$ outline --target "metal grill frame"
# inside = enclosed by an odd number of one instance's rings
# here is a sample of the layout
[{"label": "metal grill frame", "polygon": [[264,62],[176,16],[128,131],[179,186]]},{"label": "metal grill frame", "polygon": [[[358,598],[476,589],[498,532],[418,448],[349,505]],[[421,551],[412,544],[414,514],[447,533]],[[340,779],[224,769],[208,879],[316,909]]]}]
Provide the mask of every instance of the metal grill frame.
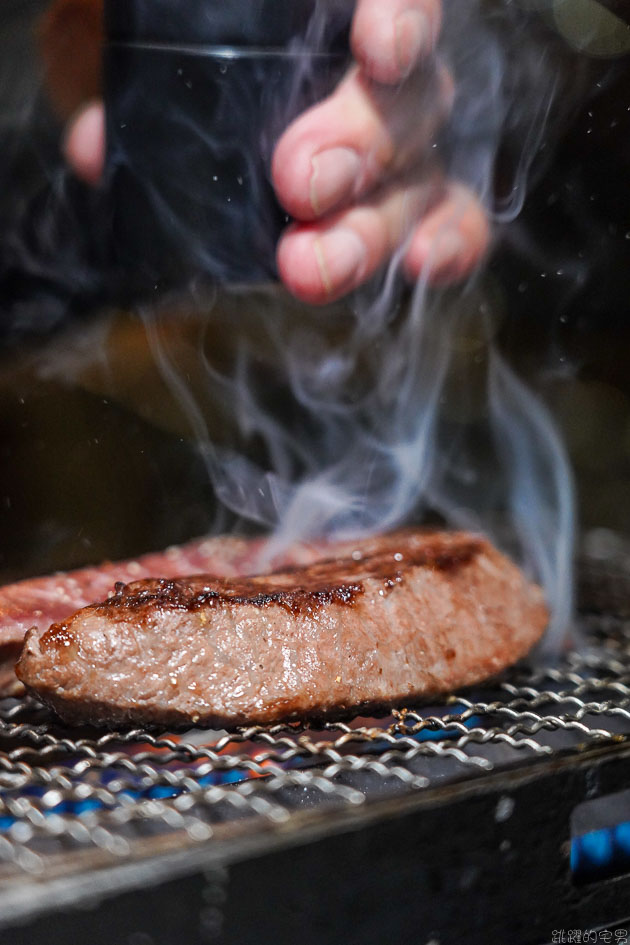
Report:
[{"label": "metal grill frame", "polygon": [[[630,569],[625,558],[604,564],[616,613],[601,614],[601,561],[583,572],[585,589],[591,581],[598,606],[585,606],[581,623],[581,648],[554,665],[519,667],[487,686],[452,696],[444,707],[401,711],[385,722],[330,723],[315,731],[292,726],[255,727],[224,736],[175,738],[141,731],[108,734],[65,729],[34,702],[0,704],[0,944],[89,942],[95,945],[192,945],[211,942],[238,943],[381,945],[388,941],[421,945],[510,943],[525,945],[550,942],[554,929],[610,928],[630,917],[630,875],[578,888],[569,869],[571,813],[582,802],[630,787],[630,620],[622,602],[630,600]],[[239,776],[245,780],[219,784],[211,781]]]}]

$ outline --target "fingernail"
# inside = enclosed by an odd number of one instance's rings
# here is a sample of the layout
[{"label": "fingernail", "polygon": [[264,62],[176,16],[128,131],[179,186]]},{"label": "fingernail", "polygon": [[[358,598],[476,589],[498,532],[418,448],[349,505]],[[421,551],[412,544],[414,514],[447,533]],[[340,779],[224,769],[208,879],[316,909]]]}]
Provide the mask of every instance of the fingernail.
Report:
[{"label": "fingernail", "polygon": [[396,54],[399,68],[403,76],[408,74],[422,57],[430,52],[433,42],[431,25],[427,15],[420,11],[408,11],[397,16],[395,28]]},{"label": "fingernail", "polygon": [[321,152],[311,159],[312,171],[310,182],[310,196],[312,208],[315,214],[319,216],[325,213],[341,202],[344,197],[348,197],[352,195],[361,166],[358,154],[350,148],[338,147]]},{"label": "fingernail", "polygon": [[329,296],[354,287],[360,280],[367,256],[365,244],[354,230],[344,227],[340,227],[329,232],[314,241],[314,248],[323,286]]}]

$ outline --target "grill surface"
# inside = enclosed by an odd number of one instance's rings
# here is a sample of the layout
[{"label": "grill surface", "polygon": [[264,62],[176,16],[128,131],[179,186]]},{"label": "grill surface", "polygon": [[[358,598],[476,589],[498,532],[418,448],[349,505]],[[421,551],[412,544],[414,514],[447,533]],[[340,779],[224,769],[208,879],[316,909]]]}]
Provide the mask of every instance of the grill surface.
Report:
[{"label": "grill surface", "polygon": [[[614,752],[630,735],[630,566],[626,549],[604,536],[593,538],[582,571],[582,605],[577,629],[581,645],[553,664],[521,665],[491,684],[452,695],[442,706],[405,709],[385,719],[330,723],[316,729],[290,725],[244,729],[232,734],[193,731],[184,737],[143,731],[106,733],[62,728],[52,715],[32,700],[0,702],[0,930],[51,908],[51,895],[60,908],[99,888],[99,878],[123,889],[130,863],[137,883],[145,883],[167,863],[170,872],[185,863],[188,870],[199,854],[219,868],[250,850],[259,855],[269,849],[299,844],[308,836],[366,822],[386,805],[428,793],[439,799],[449,788],[481,784],[493,774],[526,770],[534,777],[544,776],[560,761],[585,758],[594,747]],[[510,802],[504,800],[503,812],[497,807],[497,820],[511,816]]]}]

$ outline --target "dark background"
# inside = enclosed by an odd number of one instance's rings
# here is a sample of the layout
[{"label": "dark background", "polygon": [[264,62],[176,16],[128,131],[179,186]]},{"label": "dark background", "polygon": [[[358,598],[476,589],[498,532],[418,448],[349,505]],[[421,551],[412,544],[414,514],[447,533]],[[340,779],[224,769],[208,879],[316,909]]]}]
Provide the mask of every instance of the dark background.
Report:
[{"label": "dark background", "polygon": [[[136,553],[232,524],[228,517],[218,518],[211,489],[187,419],[155,368],[140,320],[115,306],[99,280],[99,227],[95,196],[65,176],[59,148],[61,128],[42,91],[41,67],[33,30],[46,4],[35,0],[4,0],[0,17],[0,339],[0,580]],[[482,288],[500,323],[499,342],[526,378],[544,395],[564,431],[577,477],[581,528],[603,527],[630,533],[630,56],[603,56],[601,45],[590,43],[594,56],[578,49],[559,34],[548,3],[528,3],[537,43],[549,44],[568,92],[550,122],[547,153],[541,154],[522,216],[502,232]],[[43,256],[25,229],[25,212],[42,215],[41,187],[60,200],[73,192],[73,210],[45,234]],[[178,351],[186,374],[187,342],[196,332],[195,317],[188,313],[184,323],[175,316],[162,329]],[[220,411],[208,423],[221,436]],[[34,251],[16,256],[16,240]],[[80,354],[102,352],[100,363]],[[106,308],[109,330],[101,333]]]}]

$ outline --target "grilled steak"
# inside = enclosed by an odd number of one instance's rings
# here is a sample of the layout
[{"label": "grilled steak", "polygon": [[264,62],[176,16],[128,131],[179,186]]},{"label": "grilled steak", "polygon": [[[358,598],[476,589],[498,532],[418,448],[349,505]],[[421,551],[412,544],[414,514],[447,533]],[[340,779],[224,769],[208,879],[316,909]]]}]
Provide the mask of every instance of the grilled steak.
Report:
[{"label": "grilled steak", "polygon": [[539,588],[528,584],[517,568],[485,540],[466,534],[403,533],[369,541],[352,555],[264,576],[232,580],[206,576],[169,580],[144,580],[122,587],[106,602],[87,607],[65,622],[29,632],[16,671],[20,679],[63,718],[72,723],[230,726],[366,710],[432,696],[492,675],[527,653],[544,631],[548,615]]}]

